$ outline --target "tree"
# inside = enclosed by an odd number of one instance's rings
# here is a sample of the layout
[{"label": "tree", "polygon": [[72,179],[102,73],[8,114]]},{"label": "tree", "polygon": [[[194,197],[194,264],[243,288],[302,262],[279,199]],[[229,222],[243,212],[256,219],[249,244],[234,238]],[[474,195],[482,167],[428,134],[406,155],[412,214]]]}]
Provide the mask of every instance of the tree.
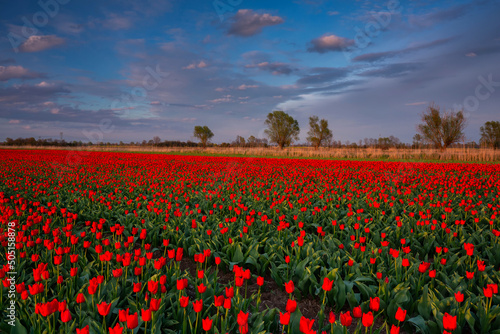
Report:
[{"label": "tree", "polygon": [[268,127],[265,132],[269,139],[270,143],[277,143],[281,150],[286,146],[292,144],[294,140],[298,140],[299,139],[298,135],[300,131],[299,126],[297,120],[293,119],[290,115],[282,111],[275,111],[268,114],[265,123]]},{"label": "tree", "polygon": [[200,140],[201,145],[205,148],[206,147],[208,142],[214,135],[212,131],[206,126],[195,126],[193,135]]},{"label": "tree", "polygon": [[244,147],[246,142],[245,143],[245,138],[244,138],[241,136],[237,135],[236,140],[232,142],[232,145],[235,146],[240,147]]},{"label": "tree", "polygon": [[161,138],[158,136],[154,136],[153,139],[153,145],[158,146],[161,142]]},{"label": "tree", "polygon": [[332,131],[328,127],[328,121],[323,118],[320,122],[318,116],[310,116],[309,119],[309,123],[310,129],[308,133],[307,141],[313,145],[316,151],[321,144],[328,144],[332,139]]},{"label": "tree", "polygon": [[257,146],[257,138],[255,136],[251,135],[246,141],[247,145],[251,147],[253,147]]},{"label": "tree", "polygon": [[427,111],[422,114],[422,124],[419,124],[417,128],[419,133],[420,133],[425,141],[432,144],[437,148],[443,151],[449,146],[464,139],[464,135],[463,131],[466,125],[466,121],[463,114],[463,111],[459,111],[455,113],[451,111],[441,113],[439,107],[432,104],[428,107]]},{"label": "tree", "polygon": [[418,133],[413,136],[413,146],[416,148],[420,148],[421,143],[423,140],[422,136]]},{"label": "tree", "polygon": [[488,146],[494,148],[499,148],[500,146],[500,122],[498,121],[489,121],[484,124],[485,125],[480,127],[481,135],[480,144]]}]

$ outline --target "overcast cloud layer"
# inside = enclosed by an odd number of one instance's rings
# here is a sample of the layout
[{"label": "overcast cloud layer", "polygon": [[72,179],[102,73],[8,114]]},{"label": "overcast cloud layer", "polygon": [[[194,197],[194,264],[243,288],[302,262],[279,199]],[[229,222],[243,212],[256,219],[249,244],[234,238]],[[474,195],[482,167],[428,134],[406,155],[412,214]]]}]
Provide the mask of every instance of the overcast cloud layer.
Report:
[{"label": "overcast cloud layer", "polygon": [[58,138],[62,131],[66,140],[124,142],[148,140],[155,136],[165,140],[194,140],[192,132],[195,125],[208,125],[215,134],[213,141],[217,143],[233,141],[237,135],[263,137],[265,116],[274,110],[283,110],[298,119],[301,129],[301,142],[305,140],[310,115],[328,119],[336,140],[356,142],[363,138],[394,135],[410,143],[422,113],[431,102],[447,109],[464,109],[468,120],[466,140],[479,141],[479,127],[488,120],[500,121],[500,24],[497,17],[500,10],[499,1],[311,1],[182,1],[172,0],[138,1],[62,1],[52,0],[39,2],[23,0],[3,5],[0,17],[0,140],[10,137]]}]

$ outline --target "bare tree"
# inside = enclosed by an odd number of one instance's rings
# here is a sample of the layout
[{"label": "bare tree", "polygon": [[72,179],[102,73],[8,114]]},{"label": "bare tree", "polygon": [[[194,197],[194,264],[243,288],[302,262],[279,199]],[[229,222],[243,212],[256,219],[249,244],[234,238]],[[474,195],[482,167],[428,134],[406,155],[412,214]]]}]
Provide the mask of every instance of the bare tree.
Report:
[{"label": "bare tree", "polygon": [[417,129],[425,141],[432,144],[437,148],[443,151],[452,144],[456,143],[464,139],[464,135],[463,131],[466,125],[466,121],[463,114],[463,111],[459,111],[455,113],[451,111],[446,111],[441,113],[439,107],[432,104],[428,107],[427,111],[422,114],[422,122],[424,123],[418,125]]}]

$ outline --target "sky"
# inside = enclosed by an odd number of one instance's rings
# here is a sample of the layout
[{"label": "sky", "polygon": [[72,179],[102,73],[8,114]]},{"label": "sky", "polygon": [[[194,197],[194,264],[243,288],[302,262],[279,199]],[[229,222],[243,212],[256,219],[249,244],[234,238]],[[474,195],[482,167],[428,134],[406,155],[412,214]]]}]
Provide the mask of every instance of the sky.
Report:
[{"label": "sky", "polygon": [[315,115],[328,121],[335,140],[357,142],[362,138],[395,136],[406,142],[411,143],[422,114],[431,103],[447,111],[463,110],[467,118],[466,141],[479,141],[481,125],[488,121],[500,121],[500,20],[500,1],[397,1],[351,1],[301,0],[280,1],[238,0],[86,0],[20,0],[0,4],[0,139],[26,137],[59,139],[61,132],[66,141],[124,142],[148,140],[158,135],[162,140],[194,140],[193,131],[195,125],[207,125],[215,135],[211,141],[218,143],[233,141],[238,136],[263,138],[267,113],[281,109],[299,121],[301,143],[306,141],[309,117]]}]

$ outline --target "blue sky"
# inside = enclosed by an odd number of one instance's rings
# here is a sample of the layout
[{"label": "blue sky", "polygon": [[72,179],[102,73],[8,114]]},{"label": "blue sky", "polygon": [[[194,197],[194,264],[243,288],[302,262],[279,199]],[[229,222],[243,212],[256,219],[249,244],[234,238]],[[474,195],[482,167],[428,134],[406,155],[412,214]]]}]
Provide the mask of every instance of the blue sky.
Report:
[{"label": "blue sky", "polygon": [[62,131],[66,140],[124,142],[148,140],[155,136],[165,140],[194,140],[192,133],[195,125],[208,125],[215,134],[213,141],[217,143],[233,141],[237,135],[264,137],[264,119],[272,110],[284,110],[299,121],[302,142],[308,133],[308,116],[315,115],[328,120],[336,140],[356,142],[366,137],[395,136],[410,143],[422,113],[431,102],[447,110],[464,110],[468,120],[465,139],[479,141],[479,127],[487,121],[500,119],[500,69],[498,62],[500,51],[500,3],[495,1],[346,1],[301,0],[289,1],[211,0],[178,1],[174,0],[118,1],[41,0],[12,2],[2,5],[0,17],[0,139],[23,137],[58,138]]}]

